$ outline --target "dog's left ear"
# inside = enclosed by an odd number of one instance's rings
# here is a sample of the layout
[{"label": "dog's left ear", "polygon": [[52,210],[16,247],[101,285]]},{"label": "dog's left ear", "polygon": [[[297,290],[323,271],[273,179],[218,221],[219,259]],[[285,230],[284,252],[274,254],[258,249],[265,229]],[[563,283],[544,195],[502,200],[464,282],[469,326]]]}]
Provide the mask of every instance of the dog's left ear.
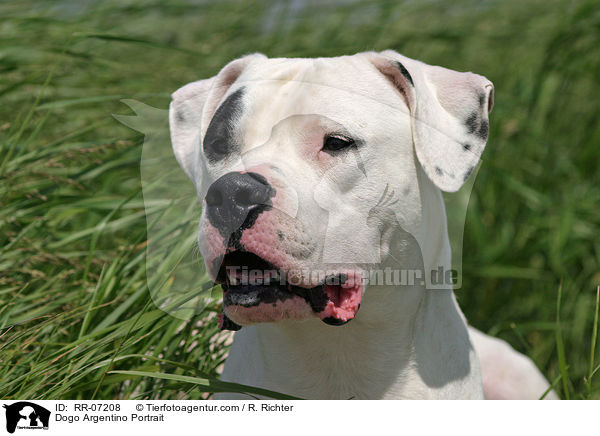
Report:
[{"label": "dog's left ear", "polygon": [[385,75],[404,97],[410,111],[414,146],[417,157],[426,174],[440,189],[450,192],[456,192],[467,179],[477,164],[487,141],[489,126],[488,116],[493,106],[493,84],[484,77],[476,74],[459,72],[436,66],[431,66],[404,56],[391,50],[378,53],[368,53],[369,59],[381,73]]}]

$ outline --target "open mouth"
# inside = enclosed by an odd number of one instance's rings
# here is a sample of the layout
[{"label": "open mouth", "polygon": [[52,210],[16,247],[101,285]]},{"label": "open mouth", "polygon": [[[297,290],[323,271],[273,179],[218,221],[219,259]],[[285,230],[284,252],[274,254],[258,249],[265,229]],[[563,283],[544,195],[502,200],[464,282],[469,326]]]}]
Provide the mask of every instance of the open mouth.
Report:
[{"label": "open mouth", "polygon": [[312,314],[317,316],[325,323],[338,326],[345,324],[354,318],[359,308],[362,295],[362,281],[358,274],[342,272],[327,276],[321,283],[313,287],[298,286],[288,281],[288,273],[276,267],[253,253],[244,251],[235,251],[227,254],[223,259],[216,281],[221,284],[224,292],[223,298],[224,314],[221,320],[221,329],[238,330],[243,325],[258,322],[270,322],[285,319],[303,319]]}]

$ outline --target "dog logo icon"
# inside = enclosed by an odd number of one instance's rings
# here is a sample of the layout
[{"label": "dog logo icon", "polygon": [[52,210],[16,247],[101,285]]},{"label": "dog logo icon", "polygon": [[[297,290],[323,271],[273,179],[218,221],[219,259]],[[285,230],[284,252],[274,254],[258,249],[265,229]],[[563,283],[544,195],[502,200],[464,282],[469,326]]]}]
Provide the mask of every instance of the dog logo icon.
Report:
[{"label": "dog logo icon", "polygon": [[22,401],[8,405],[4,405],[6,416],[6,428],[9,433],[14,433],[17,428],[22,429],[48,429],[50,416],[51,412],[43,407],[31,402]]}]

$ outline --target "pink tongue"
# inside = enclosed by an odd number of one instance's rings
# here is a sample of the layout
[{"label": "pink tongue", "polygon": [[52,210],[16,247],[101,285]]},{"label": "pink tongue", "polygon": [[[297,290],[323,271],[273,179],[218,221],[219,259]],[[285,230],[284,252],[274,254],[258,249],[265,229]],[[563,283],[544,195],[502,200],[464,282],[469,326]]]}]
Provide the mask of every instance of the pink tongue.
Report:
[{"label": "pink tongue", "polygon": [[325,291],[330,301],[326,305],[324,310],[319,313],[319,318],[324,319],[330,317],[338,319],[342,321],[347,321],[354,318],[359,308],[362,296],[362,287],[351,283],[347,283],[343,285],[325,285]]}]

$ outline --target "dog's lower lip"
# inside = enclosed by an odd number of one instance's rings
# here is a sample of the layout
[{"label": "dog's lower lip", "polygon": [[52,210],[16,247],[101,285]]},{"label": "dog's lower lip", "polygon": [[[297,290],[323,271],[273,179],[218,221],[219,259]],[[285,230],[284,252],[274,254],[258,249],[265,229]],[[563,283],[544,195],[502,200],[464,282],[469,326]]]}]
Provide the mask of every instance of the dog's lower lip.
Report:
[{"label": "dog's lower lip", "polygon": [[360,304],[362,286],[355,283],[355,272],[346,273],[342,272],[330,275],[314,286],[288,279],[288,275],[295,278],[291,271],[278,268],[252,252],[236,251],[225,254],[223,258],[217,281],[223,288],[223,306],[231,316],[239,322],[244,322],[244,317],[240,315],[245,309],[267,313],[278,305],[290,307],[294,298],[300,298],[306,302],[313,313],[327,324],[337,326],[345,324],[354,318]]},{"label": "dog's lower lip", "polygon": [[266,308],[271,305],[284,304],[289,300],[299,297],[307,303],[314,314],[326,324],[334,326],[342,326],[354,318],[360,306],[362,286],[347,280],[346,274],[340,274],[329,277],[321,284],[311,288],[296,286],[286,282],[263,282],[251,284],[246,283],[234,284],[229,280],[223,285],[224,297],[223,304],[224,308],[233,307],[233,312],[228,312],[243,324],[243,317],[239,318],[239,312],[248,309],[256,310],[261,307]]}]

